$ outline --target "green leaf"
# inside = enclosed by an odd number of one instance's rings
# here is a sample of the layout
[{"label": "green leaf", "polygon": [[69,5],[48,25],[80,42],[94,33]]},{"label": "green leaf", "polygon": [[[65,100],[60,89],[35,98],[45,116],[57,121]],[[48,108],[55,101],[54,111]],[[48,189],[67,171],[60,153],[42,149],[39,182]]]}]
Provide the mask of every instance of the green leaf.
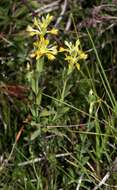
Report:
[{"label": "green leaf", "polygon": [[22,15],[23,17],[23,15],[26,11],[26,7],[24,6],[22,7],[21,8],[16,10],[15,12],[15,16],[16,18]]},{"label": "green leaf", "polygon": [[32,141],[35,140],[39,135],[40,137],[41,131],[40,127],[39,129],[35,131],[31,134],[31,138],[30,138]]},{"label": "green leaf", "polygon": [[36,105],[38,105],[38,107],[41,103],[42,97],[42,93],[40,89],[38,93],[36,96]]},{"label": "green leaf", "polygon": [[54,113],[51,113],[53,112],[46,110],[48,109],[43,109],[40,114],[40,117],[44,117],[49,116]]}]

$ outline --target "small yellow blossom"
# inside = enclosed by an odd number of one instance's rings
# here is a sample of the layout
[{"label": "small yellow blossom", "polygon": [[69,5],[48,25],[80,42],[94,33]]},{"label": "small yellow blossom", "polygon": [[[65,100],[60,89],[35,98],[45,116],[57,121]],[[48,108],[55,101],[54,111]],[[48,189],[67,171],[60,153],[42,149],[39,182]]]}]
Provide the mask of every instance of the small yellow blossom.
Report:
[{"label": "small yellow blossom", "polygon": [[67,46],[66,48],[60,47],[59,52],[66,52],[64,53],[65,55],[65,59],[68,63],[68,73],[71,73],[75,67],[79,70],[80,70],[80,66],[79,62],[80,60],[84,60],[87,59],[88,56],[80,49],[80,40],[78,39],[74,45],[72,42],[65,41],[65,45]]},{"label": "small yellow blossom", "polygon": [[29,35],[32,36],[36,35],[40,35],[40,32],[38,30],[34,29],[29,25],[28,26],[26,30],[28,33],[29,31]]},{"label": "small yellow blossom", "polygon": [[57,54],[57,46],[55,45],[50,44],[49,46],[49,40],[44,38],[41,38],[41,39],[35,42],[34,41],[34,45],[33,43],[35,49],[34,50],[34,51],[31,55],[31,57],[36,57],[36,59],[42,58],[41,57],[46,55],[48,58],[48,59],[52,60],[56,58],[55,57]]},{"label": "small yellow blossom", "polygon": [[66,49],[62,47],[60,47],[59,50],[59,52],[63,52],[67,50]]},{"label": "small yellow blossom", "polygon": [[54,28],[49,31],[47,32],[54,35],[56,35],[58,34],[58,29]]},{"label": "small yellow blossom", "polygon": [[79,59],[85,59],[83,60],[87,59],[88,55],[86,54],[81,50],[79,52]]},{"label": "small yellow blossom", "polygon": [[34,48],[33,52],[31,53],[31,57],[36,57],[36,59],[38,59],[42,57],[42,56],[46,56],[51,60],[55,59],[55,55],[56,56],[58,52],[57,50],[57,46],[50,43],[51,42],[47,39],[48,35],[49,34],[56,35],[58,34],[58,30],[54,28],[53,28],[50,30],[48,30],[48,26],[52,20],[53,18],[53,16],[50,16],[48,13],[46,17],[43,17],[42,15],[41,19],[34,18],[34,22],[33,26],[30,26],[30,24],[27,28],[27,32],[28,31],[30,36],[35,36],[36,34],[36,40],[33,44]]},{"label": "small yellow blossom", "polygon": [[29,25],[27,28],[27,30],[31,36],[38,35],[40,38],[40,36],[44,37],[45,35],[49,33],[55,35],[59,34],[58,33],[58,30],[55,28],[50,29],[52,30],[48,30],[48,26],[53,19],[53,16],[50,16],[48,13],[46,17],[41,16],[43,17],[41,19],[37,19],[35,16],[34,21],[33,27]]},{"label": "small yellow blossom", "polygon": [[38,28],[39,26],[38,21],[36,17],[34,17],[34,26]]},{"label": "small yellow blossom", "polygon": [[80,69],[80,64],[78,63],[76,63],[76,67],[79,71]]}]

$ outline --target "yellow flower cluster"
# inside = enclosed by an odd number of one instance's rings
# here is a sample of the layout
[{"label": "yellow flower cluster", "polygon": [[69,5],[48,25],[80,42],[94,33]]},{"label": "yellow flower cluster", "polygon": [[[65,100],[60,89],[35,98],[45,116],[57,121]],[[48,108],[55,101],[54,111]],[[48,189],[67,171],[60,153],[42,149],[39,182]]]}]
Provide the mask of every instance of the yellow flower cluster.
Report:
[{"label": "yellow flower cluster", "polygon": [[52,22],[53,17],[48,14],[46,17],[42,17],[41,19],[34,18],[34,22],[33,27],[29,25],[27,28],[27,32],[28,31],[30,36],[35,36],[36,34],[37,38],[36,40],[33,44],[34,46],[34,50],[32,54],[31,53],[31,57],[36,57],[36,59],[42,58],[41,57],[46,55],[49,58],[47,59],[53,60],[57,54],[57,46],[52,44],[51,44],[49,39],[47,39],[47,34],[57,35],[58,34],[58,30],[55,28],[53,28],[50,30],[47,29],[49,24],[50,24],[51,20]]},{"label": "yellow flower cluster", "polygon": [[36,59],[38,59],[43,56],[45,55],[49,58],[48,59],[52,60],[56,58],[55,57],[57,54],[57,46],[50,46],[49,44],[49,40],[41,37],[40,40],[39,40],[35,42],[34,43],[35,50],[34,51],[31,55],[31,57],[36,57]]},{"label": "yellow flower cluster", "polygon": [[36,34],[36,41],[33,43],[34,49],[31,55],[31,57],[36,57],[36,59],[40,59],[41,57],[46,56],[51,60],[55,59],[58,52],[64,52],[65,58],[65,59],[68,63],[68,73],[70,73],[74,70],[75,66],[79,71],[80,69],[80,65],[79,61],[81,60],[85,60],[87,58],[87,54],[84,53],[80,47],[80,40],[78,39],[74,44],[71,42],[65,41],[66,48],[61,47],[58,51],[57,49],[57,45],[50,43],[50,41],[47,34],[56,35],[58,34],[58,30],[55,28],[50,29],[52,30],[48,30],[48,27],[50,23],[53,19],[53,16],[50,16],[48,13],[46,17],[41,16],[43,17],[40,19],[34,18],[34,22],[33,26],[28,25],[27,30],[28,31],[30,36],[35,36]]},{"label": "yellow flower cluster", "polygon": [[81,50],[80,45],[80,40],[78,39],[75,44],[75,45],[71,42],[65,41],[65,45],[68,47],[66,48],[61,47],[59,51],[60,52],[65,52],[65,60],[67,60],[69,65],[68,68],[69,66],[69,73],[73,71],[71,70],[73,70],[75,66],[78,70],[80,70],[80,66],[79,62],[80,60],[84,60],[87,59],[87,54],[86,54]]}]

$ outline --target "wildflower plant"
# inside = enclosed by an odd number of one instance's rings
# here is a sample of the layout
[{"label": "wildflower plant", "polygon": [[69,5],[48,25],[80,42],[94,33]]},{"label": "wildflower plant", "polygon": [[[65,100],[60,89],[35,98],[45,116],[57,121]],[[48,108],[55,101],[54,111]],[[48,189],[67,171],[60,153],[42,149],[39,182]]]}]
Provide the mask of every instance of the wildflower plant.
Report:
[{"label": "wildflower plant", "polygon": [[[57,35],[59,31],[55,28],[53,28],[48,30],[48,28],[50,24],[53,19],[53,17],[48,14],[46,16],[41,18],[42,19],[34,18],[34,22],[32,26],[28,25],[27,30],[29,34],[29,36],[34,37],[33,48],[33,49],[30,55],[31,58],[35,58],[36,62],[35,67],[34,67],[28,71],[27,76],[29,82],[32,90],[33,95],[31,95],[33,101],[34,107],[31,107],[31,110],[32,114],[35,118],[39,118],[39,107],[41,104],[42,95],[42,91],[43,91],[41,87],[39,87],[39,81],[44,70],[44,60],[46,56],[51,61],[55,59],[58,53],[63,53],[65,57],[65,61],[69,62],[68,63],[68,67],[64,67],[61,78],[62,84],[62,88],[57,90],[60,92],[58,97],[60,101],[61,102],[54,104],[58,106],[58,109],[56,106],[56,110],[60,110],[61,113],[62,109],[68,111],[68,108],[67,108],[61,103],[64,102],[66,97],[69,93],[71,86],[68,82],[70,75],[76,67],[79,71],[80,69],[80,63],[78,63],[82,60],[84,60],[87,58],[87,54],[84,53],[80,47],[80,39],[76,40],[75,45],[71,42],[65,41],[65,48],[62,47],[58,48],[58,47],[55,43],[51,42],[50,37],[52,35]],[[66,112],[64,111],[63,111],[64,114]]]},{"label": "wildflower plant", "polygon": [[70,77],[74,69],[77,68],[77,70],[80,70],[80,61],[82,60],[86,60],[87,58],[87,54],[85,54],[85,53],[80,47],[80,41],[78,38],[75,43],[74,45],[72,42],[65,41],[66,48],[62,47],[59,48],[59,52],[64,54],[65,58],[64,60],[67,61],[68,65],[68,66],[69,67],[65,68],[66,72],[65,71],[66,75],[64,78],[63,83],[63,89],[62,91],[60,100],[63,101],[64,101],[64,100],[66,96],[66,94],[68,95],[72,86],[70,85],[72,84],[68,83]]},{"label": "wildflower plant", "polygon": [[57,29],[53,28],[50,30],[48,30],[48,27],[50,23],[53,19],[53,17],[48,14],[46,17],[42,17],[41,19],[34,18],[34,21],[33,26],[28,25],[27,29],[28,34],[29,32],[29,36],[31,36],[35,38],[33,45],[33,50],[30,55],[31,58],[36,58],[36,60],[35,67],[31,68],[30,64],[28,67],[29,71],[27,73],[27,78],[31,87],[33,95],[31,95],[34,106],[33,108],[31,105],[31,109],[32,115],[36,118],[38,118],[39,114],[39,107],[41,103],[42,95],[42,90],[40,86],[39,88],[39,81],[41,78],[42,73],[44,69],[44,60],[45,56],[50,60],[56,59],[55,58],[58,52],[57,49],[57,45],[52,44],[49,39],[49,36],[47,35],[57,35],[58,31]]}]

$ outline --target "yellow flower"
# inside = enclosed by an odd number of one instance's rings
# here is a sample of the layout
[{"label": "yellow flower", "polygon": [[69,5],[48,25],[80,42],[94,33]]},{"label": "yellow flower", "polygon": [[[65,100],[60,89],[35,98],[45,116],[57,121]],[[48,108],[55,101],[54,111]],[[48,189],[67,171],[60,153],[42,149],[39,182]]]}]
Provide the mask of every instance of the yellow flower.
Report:
[{"label": "yellow flower", "polygon": [[39,27],[38,24],[39,26],[37,18],[35,16],[34,19],[34,26],[38,28]]},{"label": "yellow flower", "polygon": [[32,36],[36,35],[40,35],[40,32],[38,30],[34,29],[29,25],[28,26],[26,30],[28,33],[29,31],[29,35]]},{"label": "yellow flower", "polygon": [[83,60],[87,59],[88,55],[86,54],[81,50],[79,52],[79,59],[85,59]]},{"label": "yellow flower", "polygon": [[81,50],[80,45],[80,40],[78,39],[74,45],[72,42],[65,41],[65,45],[67,46],[66,48],[60,47],[59,52],[65,52],[65,60],[67,60],[68,64],[68,73],[72,72],[75,67],[79,70],[80,70],[80,66],[79,62],[80,60],[84,60],[87,59],[88,55],[87,57],[87,54],[83,53],[85,52]]},{"label": "yellow flower", "polygon": [[55,28],[54,28],[50,30],[46,29],[48,28],[48,26],[53,19],[53,16],[50,16],[48,13],[45,18],[44,16],[43,18],[43,15],[41,19],[37,19],[35,16],[34,21],[33,27],[29,25],[27,28],[28,33],[29,31],[30,36],[38,35],[40,38],[40,36],[43,37],[47,34],[49,33],[55,35],[59,34],[58,33],[58,30]]},{"label": "yellow flower", "polygon": [[49,31],[47,32],[54,35],[56,35],[58,34],[58,29],[54,28]]},{"label": "yellow flower", "polygon": [[76,63],[76,66],[79,71],[80,69],[80,64],[78,63]]},{"label": "yellow flower", "polygon": [[53,16],[50,16],[48,13],[44,18],[42,15],[41,19],[34,18],[34,22],[33,26],[30,26],[30,24],[27,28],[27,32],[28,31],[30,36],[35,36],[35,34],[37,38],[36,40],[33,44],[34,48],[34,50],[31,54],[31,57],[36,57],[36,59],[38,59],[42,57],[42,56],[46,56],[51,60],[55,59],[55,55],[56,56],[58,52],[57,50],[57,46],[50,43],[50,42],[47,38],[48,34],[58,35],[56,34],[58,34],[58,30],[54,28],[53,28],[50,30],[48,30],[48,26],[53,19]]},{"label": "yellow flower", "polygon": [[66,49],[62,47],[60,47],[59,50],[59,52],[63,52],[67,50]]},{"label": "yellow flower", "polygon": [[57,54],[57,46],[55,45],[49,44],[49,40],[44,38],[39,38],[41,39],[35,42],[34,43],[34,49],[35,47],[33,54],[32,52],[31,57],[36,57],[36,59],[38,59],[42,57],[42,56],[46,56],[49,57],[47,58],[51,60],[55,59],[55,57]]}]

